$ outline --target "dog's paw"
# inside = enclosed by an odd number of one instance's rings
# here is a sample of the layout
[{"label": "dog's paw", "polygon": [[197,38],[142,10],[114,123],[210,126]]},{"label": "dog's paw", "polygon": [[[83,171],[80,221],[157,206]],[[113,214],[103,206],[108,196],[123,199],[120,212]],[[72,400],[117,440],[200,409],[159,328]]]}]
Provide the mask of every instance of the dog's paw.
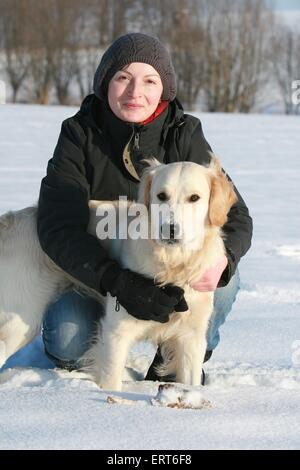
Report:
[{"label": "dog's paw", "polygon": [[158,392],[155,398],[152,398],[151,401],[152,405],[172,408],[191,409],[212,409],[212,403],[208,400],[204,399],[201,391],[194,389],[188,389],[182,388],[175,384],[170,384],[168,383],[159,385]]}]

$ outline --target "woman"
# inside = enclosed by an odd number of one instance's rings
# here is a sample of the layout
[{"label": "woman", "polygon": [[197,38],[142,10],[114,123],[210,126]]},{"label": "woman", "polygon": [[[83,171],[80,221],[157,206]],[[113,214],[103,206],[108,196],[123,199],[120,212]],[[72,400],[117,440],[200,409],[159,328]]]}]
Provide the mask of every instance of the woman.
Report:
[{"label": "woman", "polygon": [[[167,321],[171,312],[186,310],[182,289],[176,286],[170,286],[166,289],[159,288],[153,281],[131,271],[122,269],[116,262],[111,260],[95,238],[87,233],[89,214],[88,199],[115,200],[122,195],[132,199],[136,198],[143,158],[154,155],[160,161],[166,163],[186,160],[206,165],[210,160],[210,147],[204,138],[200,121],[194,117],[183,113],[182,106],[176,98],[176,79],[170,56],[165,48],[155,37],[133,32],[119,38],[107,50],[103,56],[94,77],[94,93],[85,98],[78,113],[74,116],[64,121],[53,158],[49,161],[46,176],[42,181],[39,200],[37,228],[42,248],[56,264],[84,284],[105,294],[109,291],[132,315],[144,320]],[[80,367],[79,357],[87,350],[95,329],[95,322],[101,315],[100,305],[92,299],[72,291],[65,294],[49,307],[44,321],[43,336],[46,353],[57,366],[72,369]],[[227,224],[223,227],[226,236],[226,256],[192,287],[201,291],[215,290],[215,307],[208,335],[207,361],[219,341],[219,326],[225,321],[237,294],[239,281],[236,269],[240,259],[251,246],[252,222],[243,200],[237,191],[238,201],[230,211]],[[153,380],[157,378],[152,364],[145,378]],[[160,362],[161,358],[158,350],[153,364]]]}]

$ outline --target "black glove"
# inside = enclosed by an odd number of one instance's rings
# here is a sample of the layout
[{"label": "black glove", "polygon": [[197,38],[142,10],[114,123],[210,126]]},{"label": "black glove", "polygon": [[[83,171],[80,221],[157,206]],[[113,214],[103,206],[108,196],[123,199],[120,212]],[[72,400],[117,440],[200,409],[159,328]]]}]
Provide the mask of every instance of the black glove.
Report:
[{"label": "black glove", "polygon": [[[184,296],[184,291],[181,299],[176,306],[175,305],[174,311],[179,312],[183,312],[188,310],[189,308]],[[172,290],[174,286],[170,284],[169,284],[162,287],[160,288],[163,289],[168,295],[172,295]],[[171,292],[170,290],[171,288]]]},{"label": "black glove", "polygon": [[123,269],[116,263],[112,263],[107,268],[102,276],[101,285],[102,292],[108,292],[119,301],[129,314],[139,319],[146,320],[153,320],[162,323],[168,322],[170,314],[175,311],[178,305],[181,312],[188,309],[187,305],[184,299],[184,290],[176,286],[168,285],[160,288],[155,284],[153,280],[127,269]]}]

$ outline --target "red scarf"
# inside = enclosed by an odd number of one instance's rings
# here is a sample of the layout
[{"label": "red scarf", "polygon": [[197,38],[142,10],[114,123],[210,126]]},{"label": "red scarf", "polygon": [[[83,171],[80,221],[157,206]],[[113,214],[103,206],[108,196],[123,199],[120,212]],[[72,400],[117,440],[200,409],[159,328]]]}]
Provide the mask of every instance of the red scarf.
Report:
[{"label": "red scarf", "polygon": [[167,107],[169,103],[169,101],[168,100],[164,100],[159,103],[156,109],[153,114],[144,121],[139,124],[145,125],[148,124],[158,117]]}]

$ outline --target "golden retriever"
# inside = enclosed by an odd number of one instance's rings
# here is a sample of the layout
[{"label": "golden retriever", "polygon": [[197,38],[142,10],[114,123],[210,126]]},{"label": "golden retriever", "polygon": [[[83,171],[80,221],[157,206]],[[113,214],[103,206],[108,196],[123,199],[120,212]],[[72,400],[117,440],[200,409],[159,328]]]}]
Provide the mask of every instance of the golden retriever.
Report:
[{"label": "golden retriever", "polygon": [[[138,202],[90,201],[90,220],[88,231],[99,238],[99,242],[106,248],[112,258],[116,260],[124,267],[153,278],[161,285],[172,283],[183,288],[189,309],[185,312],[173,312],[168,323],[139,320],[132,316],[108,294],[105,298],[84,286],[56,266],[41,249],[36,231],[36,208],[32,207],[3,215],[0,219],[0,366],[15,352],[39,334],[46,306],[74,284],[105,303],[105,314],[99,325],[99,330],[92,346],[82,359],[96,383],[104,389],[121,390],[123,371],[129,350],[136,341],[148,339],[161,347],[164,363],[159,372],[164,375],[175,372],[177,382],[193,385],[201,384],[201,368],[206,348],[206,334],[213,307],[213,292],[199,292],[191,288],[190,284],[201,277],[203,273],[218,262],[225,252],[221,227],[225,224],[230,207],[237,201],[232,185],[222,171],[217,159],[213,158],[211,164],[206,167],[190,162],[181,162],[165,165],[153,160],[140,181]],[[104,214],[107,220],[113,221],[114,234],[108,237],[103,228]]]}]

